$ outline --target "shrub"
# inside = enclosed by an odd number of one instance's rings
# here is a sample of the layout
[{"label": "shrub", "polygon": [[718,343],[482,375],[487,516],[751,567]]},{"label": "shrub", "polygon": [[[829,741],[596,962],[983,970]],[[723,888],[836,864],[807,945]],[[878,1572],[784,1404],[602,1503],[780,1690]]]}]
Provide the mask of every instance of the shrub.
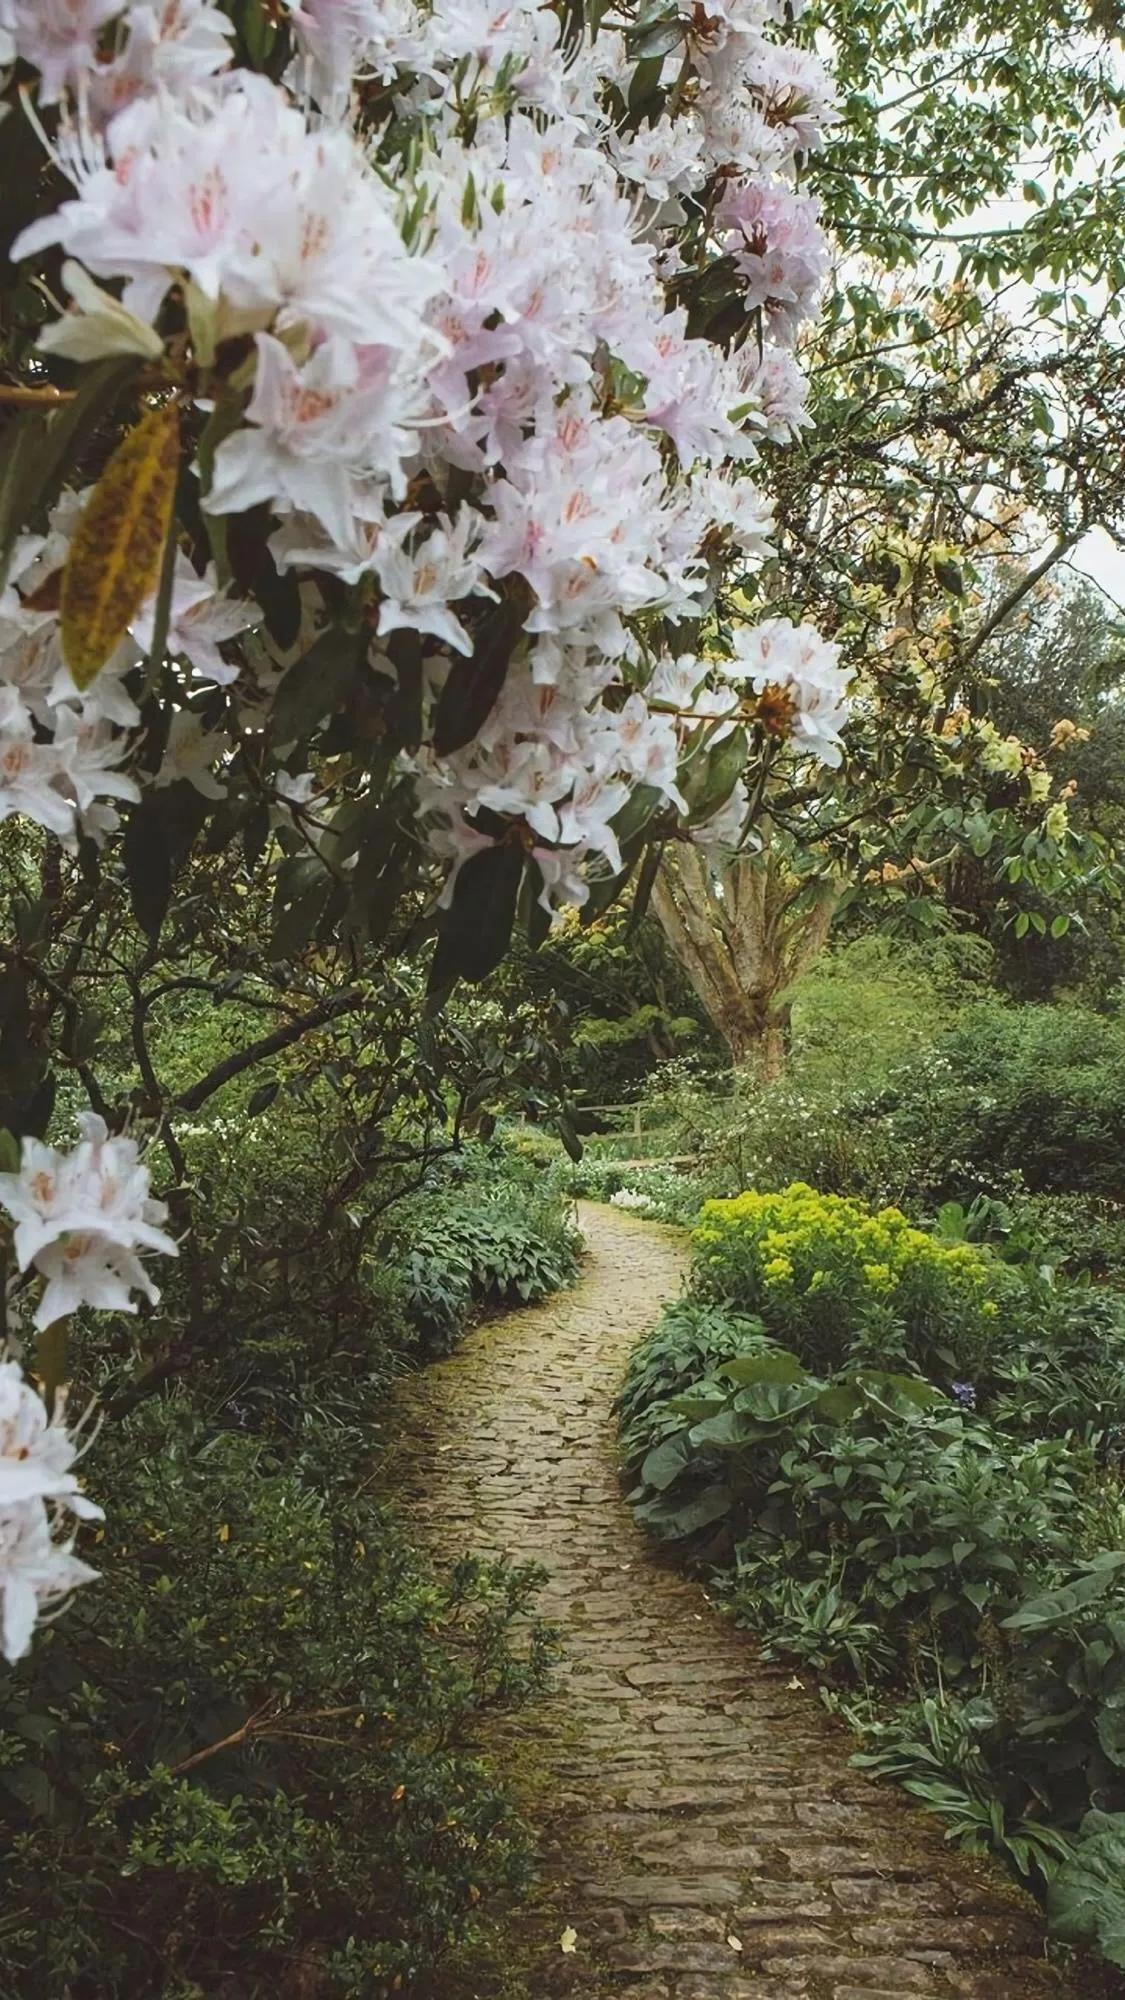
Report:
[{"label": "shrub", "polygon": [[741,1311],[761,1314],[768,1330],[812,1368],[830,1368],[849,1355],[884,1367],[906,1363],[948,1377],[980,1374],[996,1340],[997,1295],[1004,1293],[1004,1274],[988,1255],[965,1244],[944,1245],[911,1226],[896,1208],[869,1212],[861,1204],[795,1184],[777,1196],[752,1192],[705,1204],[695,1236],[693,1282],[704,1295],[728,1301]]},{"label": "shrub", "polygon": [[544,1641],[534,1626],[513,1650],[513,1621],[528,1609],[533,1573],[465,1560],[438,1577],[405,1543],[392,1518],[357,1490],[370,1449],[365,1433],[312,1414],[298,1446],[213,1427],[181,1395],[144,1405],[99,1444],[99,1474],[115,1500],[97,1553],[103,1577],[8,1680],[0,1713],[0,1779],[15,1834],[7,1858],[3,1990],[65,1992],[77,2000],[132,2000],[135,1994],[264,1996],[289,1987],[298,1967],[317,1992],[372,2000],[397,1981],[409,1992],[428,1992],[439,1969],[471,1946],[494,1899],[527,1879],[528,1847],[505,1799],[466,1742],[490,1704],[517,1698],[540,1680]]},{"label": "shrub", "polygon": [[661,1436],[682,1426],[672,1401],[711,1375],[719,1365],[738,1356],[773,1349],[760,1319],[735,1315],[714,1305],[688,1298],[667,1306],[655,1328],[634,1348],[616,1405],[627,1463],[637,1464]]},{"label": "shrub", "polygon": [[865,1708],[847,1710],[872,1745],[860,1761],[900,1780],[949,1820],[954,1838],[997,1851],[1041,1889],[1089,1806],[1125,1810],[1125,1739],[1119,1721],[1125,1661],[1125,1564],[1121,1500],[1097,1481],[1093,1456],[1069,1438],[1015,1438],[962,1411],[920,1379],[850,1368],[828,1381],[810,1375],[791,1353],[764,1345],[716,1365],[711,1356],[724,1343],[714,1326],[694,1386],[684,1389],[685,1368],[661,1369],[650,1339],[639,1349],[624,1445],[638,1482],[631,1496],[639,1518],[662,1537],[721,1567],[717,1581],[737,1618],[758,1633],[766,1657],[784,1656],[824,1676],[830,1687],[864,1689]]},{"label": "shrub", "polygon": [[950,1068],[942,1128],[932,1136],[947,1158],[955,1156],[1016,1168],[1032,1191],[1076,1191],[1115,1200],[1123,1196],[1120,1135],[1125,1116],[1125,1019],[1067,1005],[1008,1007],[993,1003],[973,1009],[942,1043]]},{"label": "shrub", "polygon": [[446,1351],[458,1340],[475,1308],[496,1304],[533,1302],[574,1280],[580,1243],[567,1200],[555,1181],[542,1175],[533,1164],[495,1149],[473,1149],[431,1173],[422,1192],[397,1210],[395,1222],[408,1313],[430,1353]]},{"label": "shrub", "polygon": [[1119,1466],[1125,1446],[1125,1305],[1118,1294],[1094,1287],[1029,1283],[1023,1311],[1012,1317],[993,1360],[985,1407],[992,1422],[1004,1428],[1033,1435],[1072,1435],[1097,1448],[1102,1459]]},{"label": "shrub", "polygon": [[1068,1275],[1088,1274],[1097,1279],[1125,1285],[1125,1205],[1082,1194],[1060,1193],[1028,1196],[1014,1203],[1015,1219],[1029,1230],[1040,1243],[1045,1260]]}]

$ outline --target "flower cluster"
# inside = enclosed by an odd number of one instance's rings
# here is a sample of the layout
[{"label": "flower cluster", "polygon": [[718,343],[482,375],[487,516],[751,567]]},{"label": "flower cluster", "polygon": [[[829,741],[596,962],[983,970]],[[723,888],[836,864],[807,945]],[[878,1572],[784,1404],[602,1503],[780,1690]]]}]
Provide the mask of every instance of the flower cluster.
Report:
[{"label": "flower cluster", "polygon": [[68,1513],[82,1520],[103,1518],[101,1509],[82,1495],[73,1468],[78,1450],[66,1427],[61,1396],[50,1417],[43,1401],[14,1359],[0,1360],[0,1651],[10,1663],[26,1654],[42,1609],[93,1578],[96,1572],[73,1553],[73,1537],[55,1538]]},{"label": "flower cluster", "polygon": [[[149,1195],[149,1174],[131,1137],[109,1137],[103,1119],[90,1114],[83,1121],[81,1142],[69,1154],[29,1137],[23,1141],[20,1171],[0,1174],[0,1204],[14,1223],[12,1242],[19,1272],[33,1270],[46,1280],[32,1318],[40,1331],[65,1318],[80,1305],[135,1313],[134,1290],[154,1302],[159,1296],[137,1253],[143,1250],[176,1255],[176,1245],[163,1229],[167,1208]],[[77,1449],[65,1425],[61,1395],[51,1415],[15,1360],[0,1360],[0,1650],[10,1662],[26,1653],[41,1609],[96,1574],[73,1553],[72,1539],[57,1539],[58,1524],[66,1511],[80,1519],[102,1519],[102,1511],[82,1496],[73,1469]]]},{"label": "flower cluster", "polygon": [[[126,682],[152,644],[153,600],[143,605],[130,631],[95,680],[80,692],[65,662],[60,635],[57,587],[84,496],[67,494],[53,511],[46,536],[21,535],[14,550],[7,586],[0,596],[0,821],[18,813],[31,818],[72,848],[80,834],[99,843],[119,826],[114,800],[134,801],[140,796],[136,779],[120,768],[128,740],[123,733],[140,725],[140,710]],[[183,556],[177,558],[167,644],[201,680],[232,681],[237,671],[224,660],[218,648],[257,619],[256,610],[219,592],[213,568],[199,576]],[[181,775],[176,749],[193,718],[184,710],[174,718],[165,768],[156,775],[157,784]]]},{"label": "flower cluster", "polygon": [[167,1219],[167,1206],[149,1195],[150,1176],[134,1139],[124,1136],[109,1137],[103,1118],[91,1113],[83,1117],[81,1143],[68,1154],[33,1138],[23,1139],[20,1172],[0,1174],[0,1205],[15,1222],[13,1242],[20,1273],[32,1267],[47,1280],[33,1318],[36,1328],[45,1328],[83,1305],[132,1313],[137,1310],[130,1294],[138,1290],[152,1303],[160,1297],[137,1254],[141,1249],[176,1256],[176,1244],[160,1225]]},{"label": "flower cluster", "polygon": [[[665,623],[703,619],[729,553],[744,573],[768,548],[769,512],[748,471],[764,440],[788,441],[807,419],[793,340],[814,303],[827,258],[815,201],[796,187],[797,170],[835,120],[831,88],[817,57],[778,37],[801,8],[741,0],[686,17],[653,85],[658,109],[643,123],[627,109],[635,61],[624,20],[567,38],[549,7],[470,0],[301,0],[282,15],[292,57],[282,84],[232,64],[230,22],[206,1],[0,0],[0,36],[40,73],[40,101],[62,107],[53,152],[74,193],[17,239],[17,257],[61,246],[71,308],[45,331],[43,348],[79,361],[125,351],[190,369],[186,389],[232,414],[200,474],[207,517],[271,510],[274,563],[301,575],[306,615],[328,617],[342,584],[367,608],[377,669],[396,632],[426,634],[430,709],[498,603],[513,612],[512,668],[485,729],[466,752],[417,758],[419,805],[436,850],[456,861],[488,842],[518,837],[538,865],[548,906],[585,898],[587,862],[616,867],[615,818],[639,784],[682,811],[680,771],[699,739],[699,711],[677,718],[647,697]],[[32,552],[7,593],[21,650],[37,638],[52,670],[7,669],[0,809],[26,811],[66,839],[103,828],[134,780],[118,771],[120,731],[133,725],[121,659],[86,702],[61,680],[53,613],[41,605]],[[810,638],[756,691],[783,690],[762,725],[801,754],[836,761],[843,699],[827,653]],[[218,647],[252,619],[182,558],[168,648],[215,681],[228,670]],[[712,331],[697,281],[728,267],[741,327]],[[68,732],[81,735],[96,773],[80,782]],[[150,614],[132,634],[140,649],[153,634]]]}]

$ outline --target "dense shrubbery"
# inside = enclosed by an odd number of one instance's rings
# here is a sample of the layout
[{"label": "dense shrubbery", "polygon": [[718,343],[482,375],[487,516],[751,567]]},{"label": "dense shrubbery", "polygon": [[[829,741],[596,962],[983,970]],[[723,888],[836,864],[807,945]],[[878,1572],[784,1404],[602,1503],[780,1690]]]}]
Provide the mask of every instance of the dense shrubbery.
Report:
[{"label": "dense shrubbery", "polygon": [[874,1213],[838,1196],[818,1194],[800,1182],[777,1194],[749,1193],[705,1205],[695,1237],[693,1281],[700,1294],[761,1315],[769,1331],[814,1369],[829,1366],[846,1356],[882,1367],[908,1365],[947,1376],[977,1374],[994,1344],[1003,1274],[985,1254],[967,1244],[944,1244],[910,1226],[900,1211],[889,1207]]},{"label": "dense shrubbery", "polygon": [[574,1279],[579,1239],[552,1181],[546,1182],[518,1158],[492,1149],[474,1163],[461,1158],[434,1176],[434,1184],[398,1211],[396,1228],[407,1243],[404,1268],[406,1309],[429,1351],[441,1350],[459,1337],[474,1306],[535,1301]]},{"label": "dense shrubbery", "polygon": [[1039,1889],[1053,1878],[1052,1911],[1064,1936],[1094,1936],[1119,1963],[1112,1897],[1089,1888],[1125,1831],[1125,1524],[1120,1482],[1125,1398],[1125,1311],[1114,1293],[1056,1283],[1032,1261],[1007,1265],[992,1251],[926,1237],[902,1219],[800,1189],[707,1205],[697,1232],[693,1291],[636,1350],[621,1403],[623,1445],[639,1518],[713,1566],[735,1615],[761,1635],[767,1649],[811,1668],[866,1740],[862,1762],[901,1779],[971,1847],[998,1851]]},{"label": "dense shrubbery", "polygon": [[556,1157],[552,1164],[552,1179],[556,1185],[574,1197],[606,1201],[622,1209],[656,1221],[687,1226],[696,1220],[703,1195],[697,1180],[670,1167],[656,1165],[629,1167],[614,1159],[601,1157],[590,1147],[578,1163]]},{"label": "dense shrubbery", "polygon": [[79,2000],[157,1992],[270,1994],[303,1963],[316,1991],[373,1996],[399,1978],[426,1991],[437,1968],[472,1941],[489,1898],[526,1878],[527,1844],[507,1802],[463,1742],[490,1701],[515,1697],[538,1677],[539,1641],[518,1661],[508,1636],[512,1615],[527,1607],[532,1577],[466,1561],[438,1577],[407,1547],[394,1523],[360,1491],[370,1446],[355,1422],[372,1412],[371,1398],[309,1415],[296,1442],[215,1426],[179,1396],[146,1406],[107,1438],[100,1458],[116,1504],[99,1553],[105,1578],[44,1641],[5,1692],[1,1738],[6,1805],[23,1822],[9,1856],[3,1958],[7,1990],[69,1992]]},{"label": "dense shrubbery", "polygon": [[765,1088],[738,1078],[724,1090],[690,1063],[670,1063],[653,1073],[647,1104],[656,1129],[646,1133],[645,1154],[691,1157],[694,1194],[723,1197],[751,1188],[768,1192],[799,1182],[881,1207],[892,1203],[926,1226],[952,1201],[972,1212],[965,1240],[1032,1245],[1038,1258],[1065,1272],[1112,1279],[1125,1270],[1125,1190],[1118,1137],[1125,1117],[1125,1013],[1071,1005],[1016,1005],[987,994],[988,953],[976,940],[945,940],[927,955],[907,949],[895,956],[878,939],[863,939],[831,956],[796,994],[792,1059],[782,1080]]},{"label": "dense shrubbery", "polygon": [[[451,1971],[485,1949],[498,1900],[528,1880],[531,1849],[509,1802],[471,1745],[489,1708],[520,1699],[541,1682],[546,1638],[532,1617],[535,1574],[456,1556],[437,1570],[413,1550],[371,1482],[387,1437],[391,1378],[437,1333],[416,1285],[421,1260],[436,1296],[465,1295],[442,1337],[453,1337],[477,1301],[538,1294],[572,1275],[576,1245],[564,1205],[524,1170],[473,1147],[429,1169],[423,1189],[377,1215],[386,1183],[362,1195],[382,1234],[338,1218],[317,1261],[293,1258],[285,1284],[270,1264],[270,1222],[282,1211],[312,1217],[334,1168],[328,1110],[314,1091],[287,1124],[221,1114],[186,1135],[198,1173],[213,1175],[224,1200],[256,1204],[257,1233],[231,1247],[247,1264],[245,1324],[176,1385],[141,1401],[97,1441],[99,1490],[113,1501],[92,1556],[102,1575],[9,1677],[0,1711],[0,1788],[11,1833],[0,1988],[71,1993],[75,2000],[132,2000],[139,1992],[252,2000],[284,1991],[364,1996],[447,1993]],[[120,1394],[123,1372],[113,1352],[86,1365],[84,1387]]]}]

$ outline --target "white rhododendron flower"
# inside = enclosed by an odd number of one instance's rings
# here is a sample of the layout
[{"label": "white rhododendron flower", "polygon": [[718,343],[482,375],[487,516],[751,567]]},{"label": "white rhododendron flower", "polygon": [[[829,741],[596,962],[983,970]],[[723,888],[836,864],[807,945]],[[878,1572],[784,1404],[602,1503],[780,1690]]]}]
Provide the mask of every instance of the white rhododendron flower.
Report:
[{"label": "white rhododendron flower", "polygon": [[123,1135],[109,1137],[103,1118],[89,1113],[81,1121],[83,1137],[70,1154],[30,1137],[23,1140],[20,1171],[0,1174],[0,1205],[15,1222],[13,1241],[19,1271],[33,1266],[49,1279],[33,1319],[40,1329],[84,1304],[135,1313],[131,1292],[138,1290],[152,1301],[159,1296],[137,1253],[144,1250],[177,1256],[176,1244],[161,1226],[167,1217],[167,1205],[149,1196],[150,1177],[135,1140]]},{"label": "white rhododendron flower", "polygon": [[64,1405],[60,1396],[50,1417],[40,1395],[26,1379],[16,1360],[0,1361],[0,1510],[36,1499],[49,1499],[61,1502],[80,1518],[103,1518],[102,1511],[81,1493],[73,1468],[78,1450],[64,1423]]},{"label": "white rhododendron flower", "polygon": [[[211,519],[269,508],[277,567],[370,592],[371,666],[389,671],[380,647],[400,631],[425,635],[434,649],[426,683],[431,715],[451,659],[472,654],[488,604],[517,604],[525,638],[513,651],[508,685],[475,744],[446,758],[418,752],[419,802],[435,853],[457,861],[511,835],[536,862],[549,904],[585,898],[586,862],[612,867],[620,851],[612,822],[641,783],[678,811],[684,796],[679,772],[712,700],[675,720],[666,686],[647,725],[645,620],[699,621],[711,607],[716,566],[735,549],[750,568],[770,553],[771,508],[750,473],[760,442],[787,443],[807,422],[805,381],[791,348],[828,267],[817,203],[797,187],[802,159],[822,146],[838,114],[822,62],[784,38],[799,11],[776,0],[723,0],[696,17],[666,66],[694,71],[692,89],[671,91],[653,123],[618,123],[634,67],[618,23],[563,41],[556,13],[526,1],[286,0],[293,55],[283,84],[233,65],[230,23],[208,0],[122,5],[103,0],[0,1],[0,18],[63,112],[54,153],[74,192],[16,240],[17,257],[61,245],[71,309],[43,334],[44,348],[74,357],[162,353],[168,301],[178,296],[203,370],[226,344],[246,343],[235,424],[224,423],[200,495]],[[33,609],[17,574],[11,643],[0,606],[0,683],[20,690],[5,712],[8,780],[0,811],[23,811],[64,839],[103,834],[130,782],[103,733],[138,728],[131,667],[152,648],[154,602],[138,615],[99,696],[70,694],[61,675],[54,614]],[[166,651],[221,688],[236,676],[220,647],[261,621],[199,563],[177,555]],[[672,287],[691,274],[678,249],[690,200],[712,207],[716,253],[731,255],[743,290],[747,338],[706,338]],[[801,754],[836,761],[844,698],[830,678],[816,692],[805,661],[804,696],[770,718]],[[158,786],[182,776],[217,799],[226,740],[177,715]],[[373,79],[397,92],[389,115],[412,135],[389,169],[355,114],[355,86]],[[529,687],[555,689],[549,722]]]},{"label": "white rhododendron flower", "polygon": [[80,1451],[65,1422],[65,1400],[60,1390],[50,1415],[37,1389],[25,1378],[18,1361],[0,1359],[0,1651],[10,1664],[25,1656],[41,1613],[97,1574],[73,1553],[73,1536],[66,1531],[67,1515],[86,1521],[104,1519],[103,1510],[82,1493],[74,1468]]},{"label": "white rhododendron flower", "polygon": [[775,697],[769,726],[774,733],[789,735],[801,750],[830,766],[838,766],[843,756],[839,733],[847,718],[846,697],[849,677],[839,666],[839,647],[823,640],[813,627],[778,618],[735,634],[735,659],[723,664],[726,677],[744,683],[758,695]]},{"label": "white rhododendron flower", "polygon": [[72,1540],[56,1541],[52,1535],[52,1522],[43,1500],[31,1500],[0,1510],[0,1650],[10,1664],[27,1654],[39,1616],[82,1584],[96,1579],[97,1572],[74,1554]]},{"label": "white rhododendron flower", "polygon": [[[238,669],[224,661],[219,646],[261,621],[258,607],[220,591],[213,564],[200,576],[181,555],[176,562],[165,651],[188,661],[199,676],[225,686],[237,679]],[[155,598],[149,599],[133,622],[129,631],[143,654],[147,655],[153,642],[155,618]],[[104,667],[93,687],[97,690],[106,674]]]}]

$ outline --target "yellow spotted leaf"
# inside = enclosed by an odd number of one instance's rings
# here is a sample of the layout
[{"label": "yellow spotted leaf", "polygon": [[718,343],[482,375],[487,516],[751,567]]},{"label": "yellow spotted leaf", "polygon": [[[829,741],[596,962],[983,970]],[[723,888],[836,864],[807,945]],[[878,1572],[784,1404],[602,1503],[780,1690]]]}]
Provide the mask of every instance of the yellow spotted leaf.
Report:
[{"label": "yellow spotted leaf", "polygon": [[76,687],[83,690],[93,681],[122,638],[155,584],[170,525],[178,466],[178,411],[171,403],[148,412],[123,438],[104,468],[83,511],[71,545],[61,585],[61,635],[65,658]]}]

